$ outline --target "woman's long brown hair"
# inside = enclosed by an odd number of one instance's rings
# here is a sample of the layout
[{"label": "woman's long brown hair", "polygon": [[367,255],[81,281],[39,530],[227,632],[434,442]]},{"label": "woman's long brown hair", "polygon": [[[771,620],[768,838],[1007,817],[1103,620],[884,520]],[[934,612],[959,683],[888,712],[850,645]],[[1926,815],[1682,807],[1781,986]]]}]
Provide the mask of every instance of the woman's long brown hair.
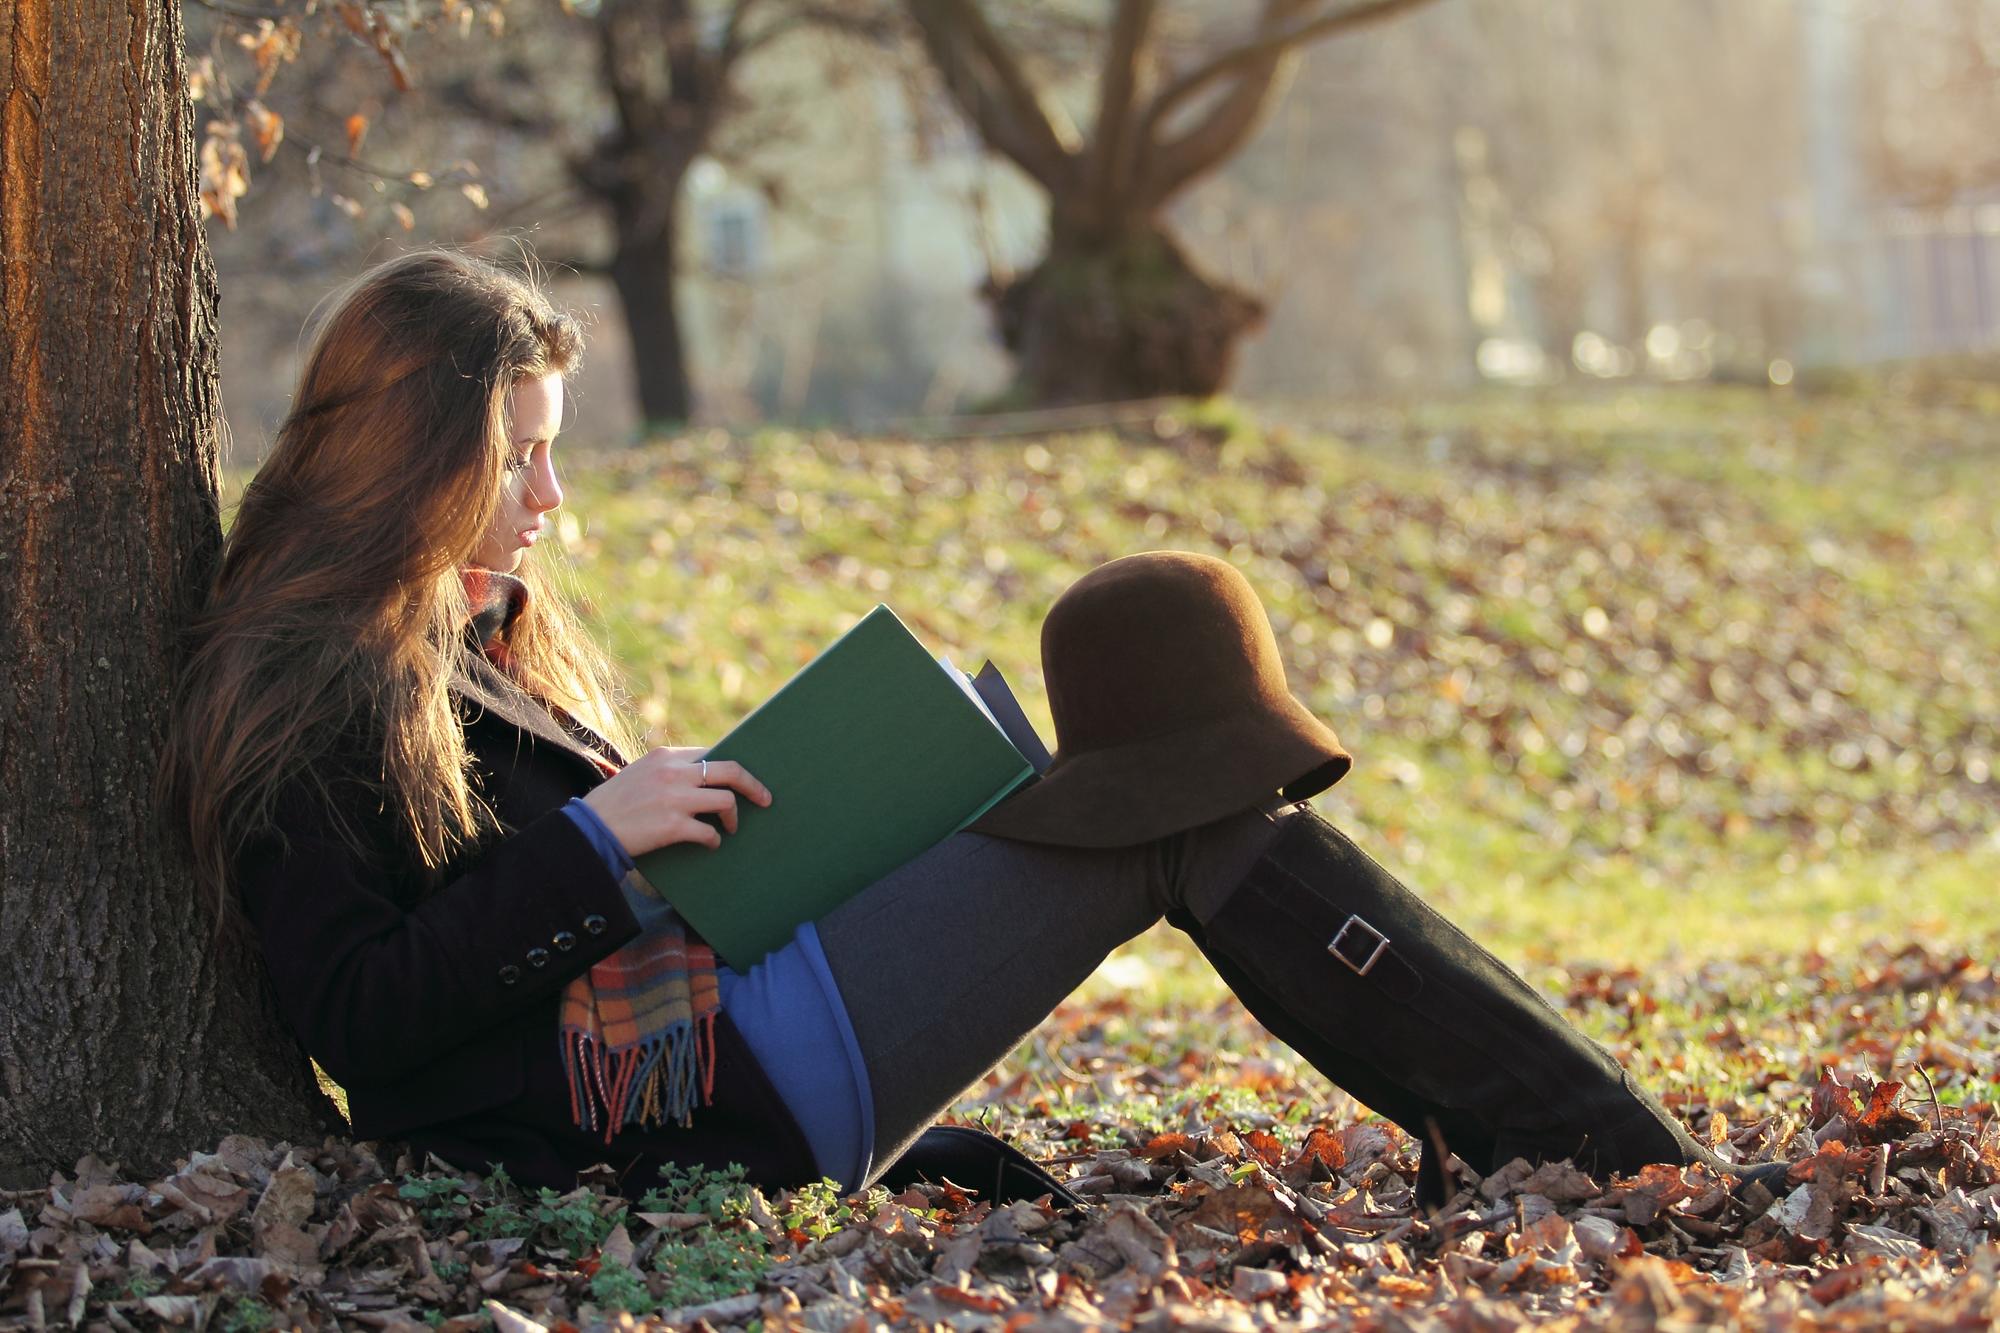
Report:
[{"label": "woman's long brown hair", "polygon": [[[491,817],[468,779],[467,751],[448,688],[469,615],[460,574],[495,516],[509,454],[506,395],[518,380],[572,371],[582,350],[580,328],[529,280],[458,252],[427,249],[371,269],[336,298],[314,339],[289,417],[240,502],[206,608],[196,622],[162,774],[169,812],[189,830],[197,872],[224,922],[234,916],[230,866],[252,840],[274,833],[280,795],[312,802],[358,855],[379,855],[386,832],[397,853],[432,881],[457,851],[489,830]],[[615,704],[612,672],[555,586],[537,572],[532,549],[517,574],[531,587],[526,611],[509,633],[510,666],[515,678],[630,751],[635,740]]]}]

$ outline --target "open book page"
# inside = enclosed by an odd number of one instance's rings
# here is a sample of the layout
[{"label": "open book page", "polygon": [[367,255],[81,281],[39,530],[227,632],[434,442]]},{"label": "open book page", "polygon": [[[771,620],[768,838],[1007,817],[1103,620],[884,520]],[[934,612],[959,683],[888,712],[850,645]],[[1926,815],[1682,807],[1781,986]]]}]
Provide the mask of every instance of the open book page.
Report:
[{"label": "open book page", "polygon": [[936,660],[954,682],[980,710],[990,723],[1004,735],[1005,731],[983,697],[975,689],[969,676],[955,667],[948,657],[940,655]]}]

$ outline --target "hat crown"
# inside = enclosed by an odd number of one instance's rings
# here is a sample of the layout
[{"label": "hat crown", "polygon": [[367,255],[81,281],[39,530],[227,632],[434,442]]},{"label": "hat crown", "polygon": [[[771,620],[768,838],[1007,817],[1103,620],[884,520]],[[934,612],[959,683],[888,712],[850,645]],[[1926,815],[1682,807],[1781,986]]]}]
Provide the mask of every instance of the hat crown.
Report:
[{"label": "hat crown", "polygon": [[1288,693],[1273,629],[1246,578],[1224,560],[1183,552],[1152,552],[1113,561],[1086,574],[1058,599],[1043,623],[1041,662],[1058,743],[1048,771],[972,824],[975,832],[1060,845],[1110,848],[1144,842],[1283,798],[1301,801],[1341,778],[1352,762],[1336,735]]},{"label": "hat crown", "polygon": [[1057,600],[1043,624],[1042,653],[1048,697],[1061,749],[1068,754],[1146,740],[1261,707],[1287,691],[1276,639],[1254,590],[1237,568],[1215,557],[1183,552],[1155,552],[1111,561],[1083,577]]}]

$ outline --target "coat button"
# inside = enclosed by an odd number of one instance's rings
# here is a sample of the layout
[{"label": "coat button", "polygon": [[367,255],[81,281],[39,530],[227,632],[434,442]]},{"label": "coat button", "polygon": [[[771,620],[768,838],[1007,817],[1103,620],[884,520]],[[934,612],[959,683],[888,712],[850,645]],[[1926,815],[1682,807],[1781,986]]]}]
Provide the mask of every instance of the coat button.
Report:
[{"label": "coat button", "polygon": [[552,942],[556,949],[565,952],[573,950],[577,942],[575,935],[567,931],[559,931],[552,938]]},{"label": "coat button", "polygon": [[597,914],[591,914],[585,917],[582,924],[586,932],[594,936],[601,935],[608,929],[608,921],[604,916]]},{"label": "coat button", "polygon": [[501,983],[510,986],[516,984],[522,975],[519,967],[511,963],[502,966],[499,970],[498,976]]},{"label": "coat button", "polygon": [[526,960],[533,968],[541,968],[546,966],[550,958],[549,950],[537,946],[529,948],[525,955]]}]

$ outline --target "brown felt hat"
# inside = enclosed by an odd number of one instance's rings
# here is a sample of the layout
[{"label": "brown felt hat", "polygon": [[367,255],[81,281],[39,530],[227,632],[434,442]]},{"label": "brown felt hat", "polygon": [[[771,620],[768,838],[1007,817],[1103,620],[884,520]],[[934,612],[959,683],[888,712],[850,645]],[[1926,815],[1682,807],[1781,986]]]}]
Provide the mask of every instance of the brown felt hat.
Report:
[{"label": "brown felt hat", "polygon": [[1053,604],[1042,627],[1041,657],[1058,746],[1046,774],[970,826],[978,832],[1028,841],[1085,847],[1126,846],[1213,821],[1273,799],[1304,800],[1345,776],[1352,759],[1335,734],[1290,694],[1267,615],[1246,578],[1231,564],[1211,556],[1167,551],[1129,556],[1100,566],[1077,581]]}]

